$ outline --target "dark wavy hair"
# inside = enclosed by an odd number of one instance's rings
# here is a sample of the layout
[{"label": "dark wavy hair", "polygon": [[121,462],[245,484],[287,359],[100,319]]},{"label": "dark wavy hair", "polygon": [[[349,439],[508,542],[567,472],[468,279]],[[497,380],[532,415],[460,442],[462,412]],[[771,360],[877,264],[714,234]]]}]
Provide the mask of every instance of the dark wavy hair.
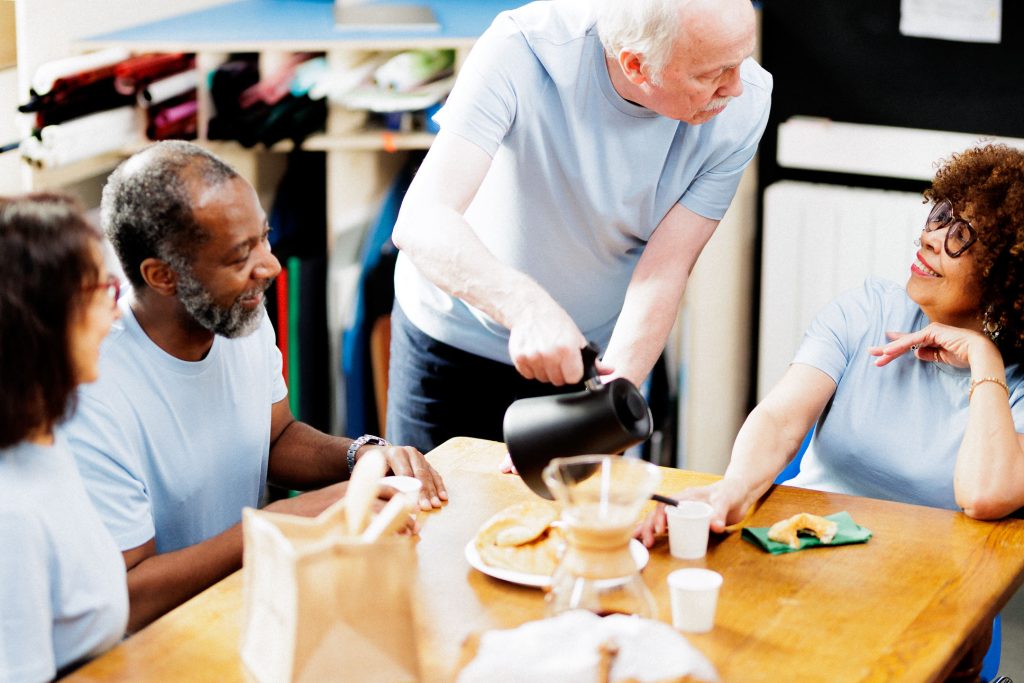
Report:
[{"label": "dark wavy hair", "polygon": [[1021,362],[1024,358],[1024,152],[999,144],[988,144],[955,154],[941,166],[925,196],[930,201],[949,200],[957,214],[966,213],[978,234],[977,244],[972,249],[977,267],[974,274],[980,290],[980,309],[984,316],[985,324],[995,330],[994,341],[1007,362]]},{"label": "dark wavy hair", "polygon": [[156,258],[173,263],[189,262],[195,249],[209,237],[193,216],[193,183],[200,187],[216,187],[239,176],[234,170],[207,150],[193,143],[182,141],[163,141],[151,145],[120,164],[110,176],[102,191],[101,218],[103,228],[114,247],[126,276],[136,290],[146,287],[139,267],[146,258]]},{"label": "dark wavy hair", "polygon": [[0,199],[0,379],[0,448],[8,448],[35,434],[48,431],[73,411],[76,380],[70,349],[69,329],[73,320],[88,300],[88,287],[97,283],[100,275],[94,256],[101,243],[101,233],[86,221],[77,202],[64,195],[40,193]]}]

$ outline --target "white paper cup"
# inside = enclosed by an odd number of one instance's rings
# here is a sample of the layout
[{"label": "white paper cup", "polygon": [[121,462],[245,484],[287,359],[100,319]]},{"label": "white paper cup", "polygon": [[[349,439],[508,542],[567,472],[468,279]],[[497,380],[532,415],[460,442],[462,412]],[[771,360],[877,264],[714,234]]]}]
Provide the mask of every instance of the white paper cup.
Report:
[{"label": "white paper cup", "polygon": [[670,595],[673,627],[681,631],[695,633],[709,632],[713,628],[719,590],[723,580],[720,574],[712,570],[697,568],[685,568],[671,572],[667,578]]},{"label": "white paper cup", "polygon": [[665,506],[665,512],[667,517],[671,555],[680,559],[698,559],[705,556],[707,549],[710,519],[713,509],[709,504],[698,501],[681,501],[678,506]]},{"label": "white paper cup", "polygon": [[405,496],[411,508],[410,514],[414,516],[420,511],[419,498],[422,487],[422,482],[414,477],[398,475],[391,475],[380,478],[380,484],[389,486],[399,491],[401,495]]}]

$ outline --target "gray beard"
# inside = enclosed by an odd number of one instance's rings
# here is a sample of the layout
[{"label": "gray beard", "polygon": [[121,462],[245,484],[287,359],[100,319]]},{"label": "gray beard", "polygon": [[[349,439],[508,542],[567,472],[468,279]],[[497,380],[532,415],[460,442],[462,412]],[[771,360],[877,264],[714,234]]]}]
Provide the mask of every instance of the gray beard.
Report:
[{"label": "gray beard", "polygon": [[[237,300],[228,308],[218,306],[210,293],[187,268],[176,268],[178,276],[177,297],[185,309],[200,326],[209,331],[227,338],[235,338],[249,335],[258,329],[264,314],[264,306],[259,306],[254,309],[247,309]],[[264,284],[244,293],[238,299],[244,298],[258,291],[264,291],[269,287],[271,280]]]}]

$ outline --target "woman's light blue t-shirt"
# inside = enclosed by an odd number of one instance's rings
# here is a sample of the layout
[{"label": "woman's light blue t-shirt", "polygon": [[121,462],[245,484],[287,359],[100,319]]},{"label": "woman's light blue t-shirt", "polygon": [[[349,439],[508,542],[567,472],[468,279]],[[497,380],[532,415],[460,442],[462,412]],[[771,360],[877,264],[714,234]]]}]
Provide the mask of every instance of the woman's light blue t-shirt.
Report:
[{"label": "woman's light blue t-shirt", "polygon": [[112,647],[122,638],[129,618],[125,562],[87,495],[70,451],[59,437],[53,447],[24,443],[0,451],[0,482],[4,487],[0,502],[0,682],[31,682],[51,680],[59,669]]},{"label": "woman's light blue t-shirt", "polygon": [[[798,476],[787,483],[795,486],[957,510],[953,482],[957,454],[966,428],[971,371],[919,360],[909,353],[882,367],[874,366],[875,357],[868,354],[866,348],[887,343],[886,331],[912,332],[927,326],[930,322],[900,284],[871,277],[859,288],[844,293],[821,311],[806,333],[793,362],[817,367],[837,382],[836,392],[819,420],[812,442],[803,458]],[[1011,410],[1017,432],[1024,432],[1024,374],[1018,364],[1006,368]]]}]

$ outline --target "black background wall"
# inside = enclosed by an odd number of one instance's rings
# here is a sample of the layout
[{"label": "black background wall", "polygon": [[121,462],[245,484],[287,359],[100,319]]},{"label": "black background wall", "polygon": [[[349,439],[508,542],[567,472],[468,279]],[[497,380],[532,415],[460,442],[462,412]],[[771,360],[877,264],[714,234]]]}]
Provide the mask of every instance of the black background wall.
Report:
[{"label": "black background wall", "polygon": [[1024,137],[1024,1],[1008,0],[1003,1],[1002,36],[1001,44],[982,44],[902,36],[899,32],[900,0],[763,0],[762,64],[774,75],[774,86],[771,117],[761,149],[761,185],[766,185],[781,177],[775,161],[775,130],[779,123],[795,115],[821,116],[838,121],[1016,137]]}]

